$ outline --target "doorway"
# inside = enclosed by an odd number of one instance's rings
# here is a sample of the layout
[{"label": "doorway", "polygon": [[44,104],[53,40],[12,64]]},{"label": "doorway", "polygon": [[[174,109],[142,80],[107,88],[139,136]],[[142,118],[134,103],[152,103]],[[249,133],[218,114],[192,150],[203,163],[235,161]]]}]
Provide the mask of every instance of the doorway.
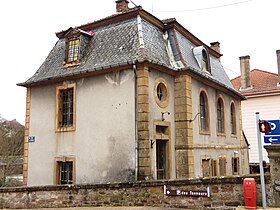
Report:
[{"label": "doorway", "polygon": [[158,179],[166,179],[170,178],[170,156],[169,152],[170,136],[170,123],[161,121],[159,122],[155,122],[155,131],[154,135],[155,137],[155,148],[154,153],[155,161],[154,165],[155,169],[155,178]]},{"label": "doorway", "polygon": [[156,140],[156,163],[157,179],[166,179],[167,177],[166,173],[167,171],[167,157],[166,152],[167,154],[166,148],[167,148],[165,140]]}]

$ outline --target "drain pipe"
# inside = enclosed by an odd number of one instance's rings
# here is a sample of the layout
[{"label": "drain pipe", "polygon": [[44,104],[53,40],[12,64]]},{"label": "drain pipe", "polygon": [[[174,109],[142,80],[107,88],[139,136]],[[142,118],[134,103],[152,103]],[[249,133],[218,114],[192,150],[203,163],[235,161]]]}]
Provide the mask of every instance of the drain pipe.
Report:
[{"label": "drain pipe", "polygon": [[138,61],[133,61],[133,68],[135,81],[134,84],[134,92],[135,96],[134,100],[135,106],[135,181],[139,180],[138,179],[138,124],[137,126],[138,120],[138,93],[137,84],[138,86],[137,77],[137,69],[136,62]]}]

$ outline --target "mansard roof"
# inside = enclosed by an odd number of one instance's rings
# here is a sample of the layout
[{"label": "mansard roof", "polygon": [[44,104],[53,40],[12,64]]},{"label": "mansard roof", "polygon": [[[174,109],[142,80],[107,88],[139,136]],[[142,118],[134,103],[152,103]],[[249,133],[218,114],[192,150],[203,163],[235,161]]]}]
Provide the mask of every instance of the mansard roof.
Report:
[{"label": "mansard roof", "polygon": [[[228,77],[219,60],[220,54],[205,44],[177,22],[175,18],[164,20],[160,20],[138,6],[120,14],[116,14],[97,21],[56,33],[59,39],[43,63],[33,76],[23,83],[17,84],[25,87],[49,83],[66,79],[73,77],[80,77],[119,68],[130,66],[134,63],[148,62],[165,68],[170,71],[177,72],[185,71],[194,75],[205,79],[219,86],[223,87],[232,94],[236,95],[243,98],[233,87]],[[78,65],[68,66],[63,65],[66,46],[66,40],[65,36],[73,30],[80,31],[80,34],[89,35],[88,45],[83,47],[85,51]],[[192,53],[192,49],[198,46],[203,46],[209,54],[211,69],[211,74],[202,71],[198,65]]]}]

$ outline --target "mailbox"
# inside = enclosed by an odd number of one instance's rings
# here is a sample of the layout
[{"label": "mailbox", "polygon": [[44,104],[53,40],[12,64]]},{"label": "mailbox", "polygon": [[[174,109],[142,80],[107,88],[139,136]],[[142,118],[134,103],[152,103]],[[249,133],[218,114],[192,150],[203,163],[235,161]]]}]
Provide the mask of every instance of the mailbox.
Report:
[{"label": "mailbox", "polygon": [[245,178],[243,182],[244,198],[245,204],[245,208],[248,209],[256,209],[256,183],[254,178]]}]

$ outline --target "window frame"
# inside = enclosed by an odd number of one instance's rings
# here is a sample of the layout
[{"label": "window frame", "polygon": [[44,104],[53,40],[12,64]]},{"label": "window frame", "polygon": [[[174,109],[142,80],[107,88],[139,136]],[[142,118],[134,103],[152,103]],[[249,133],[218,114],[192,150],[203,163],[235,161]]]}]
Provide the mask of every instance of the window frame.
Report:
[{"label": "window frame", "polygon": [[225,110],[224,99],[223,101],[222,97],[218,97],[216,105],[217,122],[217,133],[220,134],[225,134]]},{"label": "window frame", "polygon": [[[67,37],[66,39],[65,54],[64,65],[71,66],[71,65],[75,65],[79,63],[80,54],[81,42],[80,35],[76,36]],[[70,54],[70,50],[73,51],[71,56],[69,56]],[[71,43],[74,42],[74,43],[72,46]],[[69,58],[72,58],[70,61]],[[77,54],[76,56],[74,55]],[[79,43],[76,43],[77,42]]]},{"label": "window frame", "polygon": [[202,70],[205,72],[207,72],[211,73],[211,71],[209,67],[210,66],[209,61],[209,57],[207,51],[204,49],[202,49],[202,62],[201,60],[202,64]]},{"label": "window frame", "polygon": [[234,102],[232,102],[230,106],[230,115],[231,131],[231,135],[237,135],[237,130],[236,115],[236,108]]},{"label": "window frame", "polygon": [[[207,95],[205,91],[201,91],[199,95],[199,106],[200,118],[199,124],[200,132],[203,133],[209,133],[210,129],[209,120],[209,106],[208,99]],[[202,104],[202,98],[203,96],[203,101],[204,103]]]},{"label": "window frame", "polygon": [[[166,108],[169,104],[169,96],[170,96],[169,92],[169,88],[165,79],[161,78],[159,78],[155,81],[154,86],[154,97],[156,102],[158,106],[162,108]],[[162,97],[161,99],[158,94],[158,89],[160,88],[162,92],[161,91]]]},{"label": "window frame", "polygon": [[[239,167],[240,163],[239,162],[239,157],[232,157],[232,174],[234,175],[238,175],[240,170]],[[236,167],[236,171],[235,169]]]},{"label": "window frame", "polygon": [[[65,84],[62,86],[57,86],[56,89],[56,132],[62,132],[75,131],[76,129],[76,84],[74,83],[70,84]],[[70,106],[73,110],[72,111],[72,123],[73,124],[64,126],[62,125],[63,115],[63,109],[62,111],[63,102],[61,96],[62,92],[67,90],[69,89],[73,89],[73,94],[72,107]],[[69,110],[69,107],[68,108]]]},{"label": "window frame", "polygon": [[[56,157],[55,159],[54,168],[55,166],[54,173],[55,171],[54,178],[54,183],[57,185],[72,185],[76,183],[76,164],[75,157]],[[61,173],[60,169],[61,163],[65,164],[66,163],[72,163],[72,183],[61,183]]]}]

